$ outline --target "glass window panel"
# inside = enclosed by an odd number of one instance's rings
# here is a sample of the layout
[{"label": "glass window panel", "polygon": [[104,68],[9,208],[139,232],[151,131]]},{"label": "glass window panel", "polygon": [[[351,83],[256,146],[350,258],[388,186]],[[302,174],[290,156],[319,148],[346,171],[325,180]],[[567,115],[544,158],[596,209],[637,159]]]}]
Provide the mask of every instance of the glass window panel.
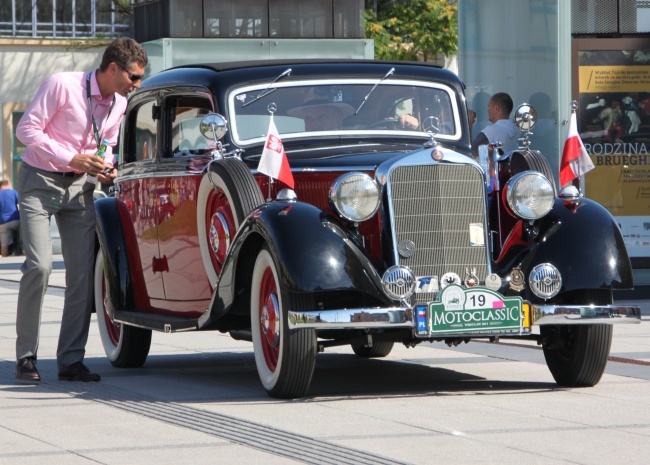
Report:
[{"label": "glass window panel", "polygon": [[364,0],[334,0],[333,5],[334,18],[333,19],[333,36],[336,38],[363,38],[365,33],[364,25],[365,21],[363,14],[364,10]]},{"label": "glass window panel", "polygon": [[200,131],[200,123],[203,119],[212,109],[211,101],[207,98],[191,97],[173,97],[166,100],[167,110],[170,117],[171,131],[171,157],[177,157],[202,155],[212,150],[208,139],[206,139]]},{"label": "glass window panel", "polygon": [[204,0],[204,10],[205,24],[204,37],[234,37],[238,38],[255,37],[268,37],[268,0],[249,0],[245,2],[239,2],[233,3],[216,0]]},{"label": "glass window panel", "polygon": [[293,1],[270,1],[269,11],[270,23],[270,33],[271,37],[293,38],[300,38],[333,37],[332,21],[332,0],[295,0]]},{"label": "glass window panel", "polygon": [[[554,171],[559,173],[560,139],[566,136],[564,127],[559,121],[559,114],[566,114],[569,108],[570,101],[559,102],[560,89],[558,39],[562,34],[558,32],[559,19],[558,14],[560,0],[547,0],[535,2],[523,2],[519,0],[495,0],[491,2],[476,0],[465,0],[459,3],[459,73],[467,85],[466,94],[468,107],[477,112],[477,120],[473,129],[473,137],[484,127],[490,124],[487,117],[487,102],[490,96],[498,92],[506,92],[512,97],[515,109],[524,102],[537,104],[540,121],[533,132],[531,148],[542,151]],[[503,34],[503,29],[502,24],[508,24],[508,34]]]},{"label": "glass window panel", "polygon": [[[357,135],[362,131],[391,131],[397,137],[401,136],[412,137],[414,130],[418,131],[434,122],[440,129],[440,139],[453,139],[459,137],[458,111],[451,97],[452,92],[444,87],[423,82],[405,81],[380,85],[368,96],[375,82],[351,81],[346,83],[326,81],[311,82],[280,86],[266,97],[255,100],[257,95],[264,91],[265,86],[244,89],[229,98],[231,105],[230,115],[234,115],[233,130],[235,138],[246,143],[265,137],[268,130],[270,115],[268,109],[269,103],[276,103],[277,110],[274,114],[275,124],[283,138],[306,137],[301,133],[324,132],[343,134],[348,130]],[[403,128],[399,122],[399,117],[405,114],[412,115],[421,126],[417,128]]]},{"label": "glass window panel", "polygon": [[203,12],[203,4],[202,0],[170,0],[169,12],[170,32],[170,36],[182,38],[199,37],[203,37],[203,22],[202,18]]},{"label": "glass window panel", "polygon": [[[158,149],[157,142],[157,121],[153,119],[153,108],[156,102],[152,101],[140,106],[137,110],[136,120],[133,145],[129,144],[135,149],[135,159],[140,160],[155,158]],[[127,161],[134,161],[132,160],[124,160]]]}]

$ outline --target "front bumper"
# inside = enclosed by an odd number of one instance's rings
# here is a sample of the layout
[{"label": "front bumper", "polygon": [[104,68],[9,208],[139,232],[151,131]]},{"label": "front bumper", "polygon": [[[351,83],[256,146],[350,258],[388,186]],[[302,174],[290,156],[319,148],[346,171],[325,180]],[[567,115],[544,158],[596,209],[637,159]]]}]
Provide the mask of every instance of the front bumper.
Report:
[{"label": "front bumper", "polygon": [[539,305],[531,305],[533,320],[533,324],[542,325],[568,325],[602,323],[608,324],[621,323],[640,323],[641,315],[640,307],[634,306],[620,306],[614,305],[592,306],[579,306],[575,305],[567,306]]},{"label": "front bumper", "polygon": [[[408,328],[413,329],[415,325],[412,308],[394,307],[392,308],[373,308],[306,311],[289,311],[289,329],[391,329]],[[596,306],[572,306],[530,305],[533,325],[558,325],[641,323],[641,307],[612,305]]]}]

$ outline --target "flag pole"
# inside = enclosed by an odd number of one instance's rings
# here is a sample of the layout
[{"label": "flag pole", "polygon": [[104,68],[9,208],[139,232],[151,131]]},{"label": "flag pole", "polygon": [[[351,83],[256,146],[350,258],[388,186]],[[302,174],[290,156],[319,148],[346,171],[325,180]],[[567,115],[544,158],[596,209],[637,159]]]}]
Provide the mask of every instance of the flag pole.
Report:
[{"label": "flag pole", "polygon": [[[267,106],[267,110],[270,114],[270,122],[272,123],[274,120],[274,114],[277,109],[276,103],[272,103]],[[268,191],[267,202],[271,202],[272,198],[272,190],[273,178],[272,176],[268,176]]]},{"label": "flag pole", "polygon": [[[581,169],[581,165],[582,164],[578,163],[578,171],[576,180],[578,189],[581,193],[581,175],[582,177]],[[571,109],[572,115],[576,113],[576,131],[577,129],[577,115],[578,103],[576,100],[572,100],[571,105]]]}]

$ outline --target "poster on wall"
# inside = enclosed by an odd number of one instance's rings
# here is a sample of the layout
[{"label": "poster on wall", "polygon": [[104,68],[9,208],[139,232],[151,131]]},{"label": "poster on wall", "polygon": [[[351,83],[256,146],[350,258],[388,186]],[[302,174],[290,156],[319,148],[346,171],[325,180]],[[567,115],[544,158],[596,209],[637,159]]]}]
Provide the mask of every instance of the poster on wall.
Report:
[{"label": "poster on wall", "polygon": [[650,50],[596,51],[579,51],[579,89],[578,130],[586,148],[596,168],[585,175],[585,195],[602,204],[615,216],[621,228],[630,257],[640,259],[645,265],[650,264]]}]

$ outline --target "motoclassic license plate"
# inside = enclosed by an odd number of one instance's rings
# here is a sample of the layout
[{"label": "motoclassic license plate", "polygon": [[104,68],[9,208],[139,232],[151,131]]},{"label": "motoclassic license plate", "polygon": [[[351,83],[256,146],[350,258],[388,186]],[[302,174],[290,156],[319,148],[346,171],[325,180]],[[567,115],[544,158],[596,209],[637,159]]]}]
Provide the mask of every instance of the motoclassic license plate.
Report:
[{"label": "motoclassic license plate", "polygon": [[449,285],[440,292],[437,300],[424,305],[417,306],[415,310],[416,328],[418,336],[427,336],[473,334],[521,334],[530,332],[530,326],[522,307],[523,300],[519,297],[505,297],[498,293],[489,289],[480,287],[463,288],[457,285]]}]

